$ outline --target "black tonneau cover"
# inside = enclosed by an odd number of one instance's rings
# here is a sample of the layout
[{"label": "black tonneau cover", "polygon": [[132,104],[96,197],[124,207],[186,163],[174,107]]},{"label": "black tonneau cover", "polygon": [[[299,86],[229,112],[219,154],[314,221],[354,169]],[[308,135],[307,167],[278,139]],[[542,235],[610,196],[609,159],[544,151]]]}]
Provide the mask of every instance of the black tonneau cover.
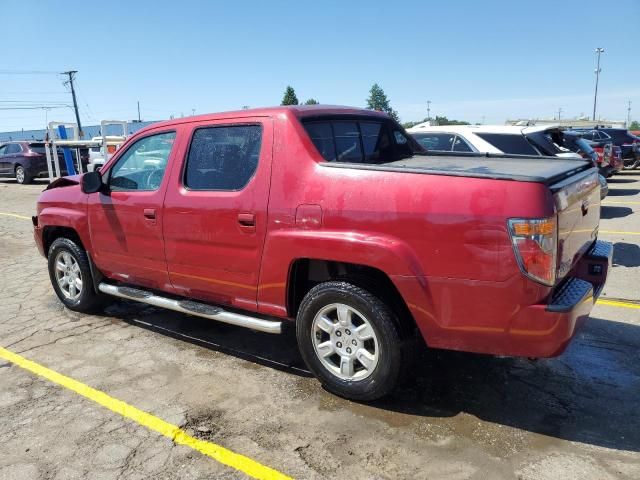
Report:
[{"label": "black tonneau cover", "polygon": [[588,170],[593,167],[591,161],[556,157],[472,153],[452,155],[448,153],[438,153],[432,152],[427,154],[416,154],[410,158],[383,164],[361,164],[334,162],[323,163],[327,166],[348,168],[442,175],[497,179],[541,183],[549,185],[559,182],[580,172]]}]

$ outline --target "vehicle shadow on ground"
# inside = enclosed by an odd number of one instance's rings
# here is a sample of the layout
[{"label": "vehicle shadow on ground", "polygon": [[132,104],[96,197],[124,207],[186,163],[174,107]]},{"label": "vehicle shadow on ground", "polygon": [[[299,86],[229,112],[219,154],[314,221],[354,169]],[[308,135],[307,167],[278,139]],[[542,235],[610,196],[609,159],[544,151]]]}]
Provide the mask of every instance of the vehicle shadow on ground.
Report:
[{"label": "vehicle shadow on ground", "polygon": [[376,403],[377,407],[424,417],[452,417],[463,411],[483,420],[561,439],[621,450],[640,451],[640,418],[637,414],[638,396],[640,392],[640,327],[624,323],[592,318],[563,355],[554,359],[542,359],[535,362],[519,358],[504,358],[434,350],[424,352],[419,360],[412,385],[400,388],[389,397]]},{"label": "vehicle shadow on ground", "polygon": [[[48,179],[43,179],[37,178],[39,179],[33,179],[31,183],[27,184],[28,185],[40,185],[45,186],[49,184],[50,183]],[[13,178],[0,178],[0,184],[13,184],[18,185],[17,181]]]},{"label": "vehicle shadow on ground", "polygon": [[284,325],[283,334],[276,335],[259,332],[193,316],[173,312],[134,302],[118,301],[104,310],[107,315],[118,318],[130,324],[160,333],[167,336],[209,349],[231,355],[268,367],[305,377],[313,376],[306,368],[297,348],[294,327]]},{"label": "vehicle shadow on ground", "polygon": [[633,196],[639,193],[640,193],[640,189],[620,188],[617,188],[613,189],[609,189],[609,191],[607,197],[614,196]]},{"label": "vehicle shadow on ground", "polygon": [[628,207],[623,207],[602,205],[601,208],[601,219],[607,219],[622,218],[633,214],[633,210]]},{"label": "vehicle shadow on ground", "polygon": [[[388,397],[367,405],[359,413],[364,415],[369,408],[427,418],[455,417],[462,411],[486,421],[562,439],[622,450],[640,451],[640,416],[636,415],[640,389],[640,327],[625,323],[592,318],[563,355],[557,358],[534,361],[520,358],[504,358],[450,351],[421,349],[407,381]],[[134,302],[120,302],[106,309],[106,314],[119,318],[127,323],[208,349],[221,352],[261,365],[303,377],[311,377],[298,352],[293,328],[286,329],[284,335],[269,335],[138,304]],[[344,408],[352,404],[345,401]]]},{"label": "vehicle shadow on ground", "polygon": [[614,248],[613,255],[613,266],[636,267],[640,266],[640,245],[623,242],[616,242],[613,247]]},{"label": "vehicle shadow on ground", "polygon": [[609,178],[608,180],[607,178],[607,183],[622,184],[630,183],[634,183],[638,181],[639,180],[634,179],[620,178]]}]

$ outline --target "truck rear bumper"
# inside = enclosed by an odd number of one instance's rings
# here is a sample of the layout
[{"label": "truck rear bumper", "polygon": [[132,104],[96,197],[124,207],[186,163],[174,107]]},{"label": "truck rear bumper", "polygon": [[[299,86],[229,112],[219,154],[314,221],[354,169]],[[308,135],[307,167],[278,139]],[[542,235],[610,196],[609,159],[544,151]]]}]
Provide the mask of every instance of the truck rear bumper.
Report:
[{"label": "truck rear bumper", "polygon": [[612,260],[613,249],[610,243],[597,240],[588,252],[582,258],[570,275],[552,294],[548,303],[532,305],[525,308],[515,317],[508,332],[509,346],[505,345],[508,355],[535,357],[552,357],[561,354],[565,349],[582,324],[588,317],[593,306],[604,286]]},{"label": "truck rear bumper", "polygon": [[[484,299],[470,295],[477,286],[469,285],[465,299],[477,302],[465,309],[466,316],[458,314],[456,320],[463,318],[464,324],[447,324],[441,311],[435,316],[434,301],[430,297],[420,293],[434,290],[425,277],[419,284],[414,277],[395,278],[395,283],[403,296],[428,346],[438,348],[496,355],[530,357],[553,357],[562,353],[588,316],[603,288],[611,265],[613,249],[609,242],[596,241],[560,285],[548,293],[543,302],[520,306],[509,302],[502,288],[483,290]],[[491,317],[492,304],[502,304],[500,318]],[[521,292],[526,286],[515,282],[508,287],[510,292]],[[441,289],[435,295],[440,299],[446,299]],[[454,299],[446,308],[451,308],[456,303]],[[494,302],[484,300],[493,298],[489,295],[496,295]]]}]

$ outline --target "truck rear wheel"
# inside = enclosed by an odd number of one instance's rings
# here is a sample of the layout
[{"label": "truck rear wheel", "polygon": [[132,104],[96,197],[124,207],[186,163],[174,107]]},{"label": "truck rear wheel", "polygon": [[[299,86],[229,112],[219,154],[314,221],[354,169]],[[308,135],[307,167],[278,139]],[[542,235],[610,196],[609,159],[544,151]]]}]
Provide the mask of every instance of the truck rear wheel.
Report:
[{"label": "truck rear wheel", "polygon": [[51,281],[55,292],[62,303],[71,310],[82,312],[91,312],[103,305],[105,296],[95,292],[87,253],[70,239],[61,237],[56,239],[49,248],[48,257],[48,268]]},{"label": "truck rear wheel", "polygon": [[309,291],[301,303],[297,318],[297,338],[300,351],[307,365],[327,390],[346,398],[363,401],[375,400],[389,393],[394,387],[399,379],[402,360],[402,343],[395,314],[384,302],[364,289],[347,282],[331,281],[316,286]]}]

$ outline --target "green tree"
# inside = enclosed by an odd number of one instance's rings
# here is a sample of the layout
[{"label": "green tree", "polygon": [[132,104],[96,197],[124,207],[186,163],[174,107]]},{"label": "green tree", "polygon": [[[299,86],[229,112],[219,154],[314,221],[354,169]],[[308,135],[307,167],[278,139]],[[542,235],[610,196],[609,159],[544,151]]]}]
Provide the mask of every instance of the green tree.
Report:
[{"label": "green tree", "polygon": [[436,116],[435,119],[435,124],[438,125],[469,125],[470,123],[465,121],[453,120],[449,120],[447,117],[443,116]]},{"label": "green tree", "polygon": [[397,112],[391,107],[388,99],[385,93],[381,87],[376,83],[370,88],[370,94],[367,100],[367,108],[373,110],[382,111],[387,113],[398,122],[399,118]]},{"label": "green tree", "polygon": [[291,86],[287,86],[282,100],[281,105],[298,105],[299,103],[298,99],[293,88]]},{"label": "green tree", "polygon": [[413,127],[419,124],[424,122],[420,121],[409,121],[411,122],[406,122],[402,123],[403,128],[408,129]]},{"label": "green tree", "polygon": [[[469,125],[470,123],[465,121],[455,120],[450,120],[444,116],[437,116],[431,119],[432,125]],[[421,121],[416,121],[406,122],[402,124],[405,129],[411,128],[416,125],[425,122],[429,121],[429,118],[426,118]]]},{"label": "green tree", "polygon": [[628,129],[631,130],[640,130],[640,122],[638,121],[632,121],[629,126]]},{"label": "green tree", "polygon": [[306,99],[305,105],[318,105],[319,103],[318,101],[312,98],[311,98],[307,100]]}]

